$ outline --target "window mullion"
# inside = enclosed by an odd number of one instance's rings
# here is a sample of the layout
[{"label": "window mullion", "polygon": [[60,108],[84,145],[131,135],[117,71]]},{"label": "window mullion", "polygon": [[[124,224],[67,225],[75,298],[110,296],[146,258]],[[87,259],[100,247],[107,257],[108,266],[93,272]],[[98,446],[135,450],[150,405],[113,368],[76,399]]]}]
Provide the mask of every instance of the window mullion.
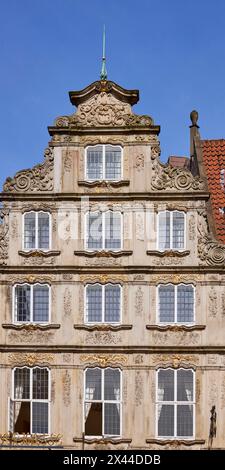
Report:
[{"label": "window mullion", "polygon": [[32,408],[33,408],[32,406],[33,394],[33,369],[30,369],[30,432],[32,435],[33,431],[33,412]]},{"label": "window mullion", "polygon": [[102,216],[102,249],[105,249],[105,241],[106,237],[105,228],[106,230],[105,217],[106,213],[104,213],[106,212],[102,213],[101,218]]},{"label": "window mullion", "polygon": [[30,322],[33,322],[33,300],[34,298],[33,293],[34,285],[30,285]]},{"label": "window mullion", "polygon": [[102,179],[104,180],[106,178],[105,171],[105,145],[103,145],[102,148],[102,158],[103,156],[102,161]]},{"label": "window mullion", "polygon": [[177,285],[175,285],[174,288],[174,303],[175,313],[175,317],[174,319],[176,324],[177,322]]},{"label": "window mullion", "polygon": [[104,369],[102,369],[102,398],[101,396],[102,400],[102,436],[106,435],[105,434],[104,419],[104,413],[105,415],[104,410],[105,412],[104,407],[104,400],[105,396],[104,391],[104,382],[105,378],[104,373]]},{"label": "window mullion", "polygon": [[36,211],[35,216],[35,249],[38,249],[39,248],[38,243],[38,226],[39,222],[38,218],[38,214]]},{"label": "window mullion", "polygon": [[102,322],[105,322],[105,287],[106,286],[102,285]]},{"label": "window mullion", "polygon": [[170,249],[173,249],[173,212],[170,212]]}]

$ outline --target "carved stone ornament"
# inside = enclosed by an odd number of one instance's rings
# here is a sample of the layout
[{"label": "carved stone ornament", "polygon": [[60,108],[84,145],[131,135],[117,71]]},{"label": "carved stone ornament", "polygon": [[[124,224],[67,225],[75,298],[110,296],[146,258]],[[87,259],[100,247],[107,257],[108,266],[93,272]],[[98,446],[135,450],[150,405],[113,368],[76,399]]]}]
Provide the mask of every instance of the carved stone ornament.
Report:
[{"label": "carved stone ornament", "polygon": [[57,445],[61,444],[62,435],[58,434],[52,434],[48,435],[44,434],[24,434],[26,433],[21,434],[8,432],[4,434],[0,434],[0,441],[2,445],[26,445],[33,446],[31,445],[40,446],[46,445],[47,447]]},{"label": "carved stone ornament", "polygon": [[105,345],[106,344],[115,344],[121,343],[121,337],[114,334],[110,331],[103,332],[99,331],[94,331],[96,332],[91,332],[87,335],[86,339],[86,343],[89,344],[97,345],[101,344]]},{"label": "carved stone ornament", "polygon": [[7,263],[8,255],[9,235],[9,214],[8,210],[1,209],[0,214],[0,265],[6,265]]},{"label": "carved stone ornament", "polygon": [[126,364],[128,359],[127,357],[121,354],[113,354],[109,355],[103,354],[85,354],[80,356],[81,363],[82,362],[92,364],[96,364],[100,366],[101,367],[105,367],[109,365],[113,365],[118,364],[118,365],[122,364]]},{"label": "carved stone ornament", "polygon": [[64,309],[65,315],[70,316],[72,312],[72,294],[69,288],[67,286],[64,293],[63,301],[64,307]]},{"label": "carved stone ornament", "polygon": [[143,379],[142,375],[140,371],[136,371],[135,376],[135,405],[138,406],[142,404],[144,392],[143,391],[144,384],[143,383]]},{"label": "carved stone ornament", "polygon": [[50,364],[54,361],[54,356],[49,354],[41,353],[13,353],[8,356],[9,362],[11,364],[18,364],[20,365],[24,364],[28,366],[33,366],[39,364]]},{"label": "carved stone ornament", "polygon": [[47,148],[45,151],[45,160],[43,164],[39,164],[35,166],[31,169],[24,170],[17,172],[13,178],[9,177],[6,180],[3,189],[4,192],[44,192],[53,191],[53,180],[54,158],[53,153],[51,148]]},{"label": "carved stone ornament", "polygon": [[212,265],[225,265],[225,245],[214,240],[210,237],[208,225],[207,220],[207,214],[203,211],[198,211],[199,216],[198,219],[198,253],[199,257],[203,264]]},{"label": "carved stone ornament", "polygon": [[177,168],[167,164],[167,165],[163,164],[156,159],[153,163],[152,170],[153,168],[153,173],[151,185],[153,190],[157,190],[159,191],[168,189],[175,190],[189,191],[198,190],[204,190],[204,182],[198,177],[194,177],[190,171]]},{"label": "carved stone ornament", "polygon": [[102,127],[106,126],[121,127],[125,126],[128,127],[148,127],[154,124],[151,116],[141,115],[137,115],[132,113],[130,104],[121,101],[111,94],[103,91],[93,96],[84,103],[78,105],[77,112],[69,116],[62,116],[57,118],[54,125],[61,128],[76,127]]},{"label": "carved stone ornament", "polygon": [[64,374],[62,378],[63,388],[63,401],[66,407],[67,407],[70,405],[71,401],[71,376],[68,370],[64,373]]},{"label": "carved stone ornament", "polygon": [[165,365],[170,364],[175,368],[179,368],[182,363],[182,365],[187,364],[187,368],[191,364],[195,364],[200,359],[195,355],[189,355],[169,354],[160,354],[158,355],[153,356],[153,362],[157,364],[165,363]]}]

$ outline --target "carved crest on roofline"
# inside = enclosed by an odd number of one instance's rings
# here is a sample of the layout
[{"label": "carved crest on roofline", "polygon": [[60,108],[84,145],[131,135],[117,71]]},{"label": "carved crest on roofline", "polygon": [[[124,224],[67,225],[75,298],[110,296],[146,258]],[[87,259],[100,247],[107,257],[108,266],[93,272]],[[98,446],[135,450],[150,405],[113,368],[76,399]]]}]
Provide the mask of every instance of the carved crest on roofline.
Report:
[{"label": "carved crest on roofline", "polygon": [[7,178],[3,187],[3,192],[44,192],[53,191],[53,179],[54,161],[54,157],[51,148],[47,148],[44,153],[45,159],[44,163],[37,165],[30,169],[18,171],[13,178],[9,177]]},{"label": "carved crest on roofline", "polygon": [[144,115],[137,115],[132,112],[131,105],[116,98],[113,94],[102,91],[88,99],[87,101],[78,105],[77,112],[69,116],[62,116],[57,118],[55,122],[55,127],[104,127],[108,126],[121,127],[148,127],[154,125],[153,120],[150,116]]},{"label": "carved crest on roofline", "polygon": [[204,181],[198,177],[194,177],[190,171],[174,167],[168,164],[164,164],[160,162],[156,159],[153,163],[152,170],[153,168],[153,174],[151,184],[152,189],[158,191],[165,190],[180,190],[185,191],[189,190],[191,191],[200,190],[204,190]]},{"label": "carved crest on roofline", "polygon": [[221,265],[219,266],[225,265],[225,245],[214,240],[210,236],[208,224],[207,219],[207,215],[205,211],[198,211],[199,216],[198,219],[198,254],[202,264],[213,265]]}]

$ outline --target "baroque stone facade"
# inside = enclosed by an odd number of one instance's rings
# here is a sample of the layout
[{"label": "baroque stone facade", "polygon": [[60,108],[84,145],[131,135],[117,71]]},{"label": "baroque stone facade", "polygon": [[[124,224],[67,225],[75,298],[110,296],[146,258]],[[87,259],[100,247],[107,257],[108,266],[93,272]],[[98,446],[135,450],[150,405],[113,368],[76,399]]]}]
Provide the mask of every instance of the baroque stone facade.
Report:
[{"label": "baroque stone facade", "polygon": [[[210,197],[198,145],[200,137],[196,121],[191,127],[191,155],[189,169],[160,163],[159,128],[150,116],[137,116],[131,108],[139,99],[138,90],[126,90],[113,82],[101,80],[93,83],[83,90],[70,93],[70,99],[77,111],[69,116],[59,116],[49,130],[51,141],[45,153],[45,162],[31,169],[19,171],[13,178],[7,178],[3,188],[0,229],[0,307],[1,329],[0,375],[1,391],[0,442],[5,445],[43,445],[79,449],[85,446],[89,449],[153,449],[204,449],[208,447],[211,407],[216,406],[218,421],[218,432],[211,443],[212,447],[225,449],[224,427],[225,417],[225,345],[224,340],[225,318],[225,246],[214,238],[210,208]],[[173,435],[168,439],[156,432],[157,414],[157,401],[161,395],[157,388],[158,371],[171,369],[175,371],[192,371],[194,375],[193,428],[189,436]],[[121,374],[120,394],[114,385],[115,413],[120,409],[120,430],[114,433],[101,432],[96,435],[85,435],[84,417],[89,413],[94,393],[90,384],[87,390],[89,400],[85,400],[84,383],[86,370],[115,370]],[[21,408],[17,409],[15,403],[22,399],[23,388],[14,371],[26,367],[33,378],[40,369],[50,371],[48,403],[48,433],[14,431],[19,413],[27,414]],[[122,241],[120,249],[98,249],[88,250],[85,241],[87,237],[86,210],[105,212],[115,210],[122,215]],[[176,293],[179,286],[191,286],[193,293],[193,321],[160,321],[159,316],[159,287],[170,285]],[[121,177],[116,181],[110,181],[106,178],[90,180],[87,176],[87,146],[107,145],[121,149]],[[120,288],[120,321],[87,321],[87,286],[97,286],[104,293],[105,285]],[[35,321],[33,308],[31,321],[26,309],[18,314],[20,298],[16,290],[16,285],[29,287],[34,297],[35,285],[49,290],[49,321]],[[172,247],[159,248],[159,216],[166,211],[170,214],[181,213],[185,220],[183,249]],[[37,246],[29,249],[24,245],[24,215],[32,213],[37,225],[39,214],[51,214],[49,227],[51,242],[46,250]]]}]

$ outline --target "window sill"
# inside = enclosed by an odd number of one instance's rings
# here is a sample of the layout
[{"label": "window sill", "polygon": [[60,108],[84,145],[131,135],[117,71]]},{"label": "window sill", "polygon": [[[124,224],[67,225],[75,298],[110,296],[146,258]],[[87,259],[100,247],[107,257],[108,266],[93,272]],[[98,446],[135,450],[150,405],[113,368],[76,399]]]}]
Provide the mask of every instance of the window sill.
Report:
[{"label": "window sill", "polygon": [[20,256],[27,257],[45,257],[56,256],[60,255],[61,251],[51,250],[47,251],[37,250],[33,250],[27,251],[21,250],[17,252]]},{"label": "window sill", "polygon": [[74,324],[74,329],[80,330],[93,331],[113,331],[128,330],[132,329],[133,325],[123,324],[123,325],[103,324],[90,324],[92,325],[86,324]]},{"label": "window sill", "polygon": [[83,442],[87,444],[117,444],[128,443],[128,444],[132,442],[132,439],[119,437],[106,437],[104,438],[100,437],[92,438],[84,437],[84,439],[79,437],[74,437],[73,440],[73,442],[81,443]]},{"label": "window sill", "polygon": [[133,251],[129,250],[124,250],[114,251],[110,250],[108,251],[104,250],[98,251],[92,251],[82,250],[80,251],[74,251],[74,255],[78,256],[93,257],[115,257],[128,256],[132,255]]},{"label": "window sill", "polygon": [[158,438],[160,439],[146,439],[146,443],[151,444],[163,445],[167,445],[170,444],[172,448],[173,447],[177,447],[180,445],[184,445],[189,446],[196,445],[205,444],[205,440],[203,439],[162,439]]},{"label": "window sill", "polygon": [[181,331],[185,331],[204,330],[206,327],[206,325],[193,325],[187,326],[189,325],[167,324],[169,325],[146,325],[146,329],[148,330],[159,331],[165,332],[163,331],[176,331],[174,332]]},{"label": "window sill", "polygon": [[149,255],[161,257],[182,257],[187,256],[190,254],[190,250],[185,250],[181,251],[177,250],[167,250],[163,251],[155,250],[148,250],[146,251],[147,255]]},{"label": "window sill", "polygon": [[121,180],[117,181],[109,180],[101,180],[91,181],[83,180],[79,180],[78,182],[78,186],[82,186],[92,188],[98,187],[103,188],[115,188],[124,186],[128,186],[130,185],[130,181],[128,180]]},{"label": "window sill", "polygon": [[17,331],[23,330],[32,331],[39,330],[43,331],[53,329],[59,329],[61,325],[59,324],[48,324],[30,323],[3,323],[2,326],[5,329],[19,330]]}]

